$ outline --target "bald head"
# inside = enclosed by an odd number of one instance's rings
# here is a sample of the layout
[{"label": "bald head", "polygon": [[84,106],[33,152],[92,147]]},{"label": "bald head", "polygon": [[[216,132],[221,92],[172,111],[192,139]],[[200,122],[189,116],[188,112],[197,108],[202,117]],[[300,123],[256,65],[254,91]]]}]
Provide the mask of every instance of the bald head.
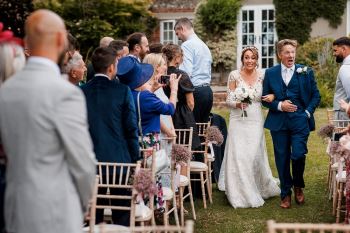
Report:
[{"label": "bald head", "polygon": [[56,62],[61,55],[65,51],[67,44],[67,34],[64,22],[60,16],[53,12],[48,10],[41,9],[33,12],[27,19],[25,25],[25,32],[26,34],[25,39],[26,45],[31,52],[31,56],[41,56],[46,57]]},{"label": "bald head", "polygon": [[112,37],[103,37],[100,41],[100,47],[108,47],[110,43],[110,42],[114,40]]}]

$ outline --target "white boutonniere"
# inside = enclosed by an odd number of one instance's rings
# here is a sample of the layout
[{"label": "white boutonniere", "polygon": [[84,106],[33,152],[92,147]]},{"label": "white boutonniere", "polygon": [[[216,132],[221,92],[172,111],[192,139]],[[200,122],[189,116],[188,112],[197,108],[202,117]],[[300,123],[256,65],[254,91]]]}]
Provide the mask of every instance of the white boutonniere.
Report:
[{"label": "white boutonniere", "polygon": [[307,66],[303,66],[305,67],[301,67],[297,68],[296,73],[297,71],[297,73],[302,75],[303,74],[307,74],[307,70],[308,70]]}]

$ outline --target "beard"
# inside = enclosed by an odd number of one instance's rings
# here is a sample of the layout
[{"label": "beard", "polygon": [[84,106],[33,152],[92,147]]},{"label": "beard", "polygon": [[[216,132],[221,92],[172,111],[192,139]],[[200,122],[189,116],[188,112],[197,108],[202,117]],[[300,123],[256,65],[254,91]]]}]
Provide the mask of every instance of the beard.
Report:
[{"label": "beard", "polygon": [[336,58],[336,62],[338,63],[342,63],[344,59],[345,58],[341,55],[337,55]]}]

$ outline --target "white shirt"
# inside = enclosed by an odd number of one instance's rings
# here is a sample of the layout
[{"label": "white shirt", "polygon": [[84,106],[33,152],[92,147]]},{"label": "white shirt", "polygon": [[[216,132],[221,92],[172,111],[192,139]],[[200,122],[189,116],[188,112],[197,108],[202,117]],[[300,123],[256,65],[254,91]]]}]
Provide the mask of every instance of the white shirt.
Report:
[{"label": "white shirt", "polygon": [[30,56],[28,59],[28,63],[34,63],[39,64],[45,66],[51,67],[60,78],[61,76],[60,69],[57,64],[53,62],[53,61],[49,59],[44,57],[34,56]]}]

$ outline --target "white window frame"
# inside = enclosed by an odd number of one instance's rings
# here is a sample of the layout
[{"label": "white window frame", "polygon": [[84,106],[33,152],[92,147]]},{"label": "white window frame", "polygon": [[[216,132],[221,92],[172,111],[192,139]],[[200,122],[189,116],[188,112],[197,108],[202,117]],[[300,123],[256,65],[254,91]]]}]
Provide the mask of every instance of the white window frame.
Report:
[{"label": "white window frame", "polygon": [[[176,22],[176,20],[174,19],[172,20],[161,20],[160,23],[160,43],[164,44],[164,23],[173,23],[174,26]],[[178,44],[178,39],[176,35],[174,30],[172,28],[173,34],[173,38],[172,43],[177,44]]]},{"label": "white window frame", "polygon": [[350,30],[350,0],[347,1],[346,12],[346,19],[347,17],[346,26],[346,36],[349,36]]}]

